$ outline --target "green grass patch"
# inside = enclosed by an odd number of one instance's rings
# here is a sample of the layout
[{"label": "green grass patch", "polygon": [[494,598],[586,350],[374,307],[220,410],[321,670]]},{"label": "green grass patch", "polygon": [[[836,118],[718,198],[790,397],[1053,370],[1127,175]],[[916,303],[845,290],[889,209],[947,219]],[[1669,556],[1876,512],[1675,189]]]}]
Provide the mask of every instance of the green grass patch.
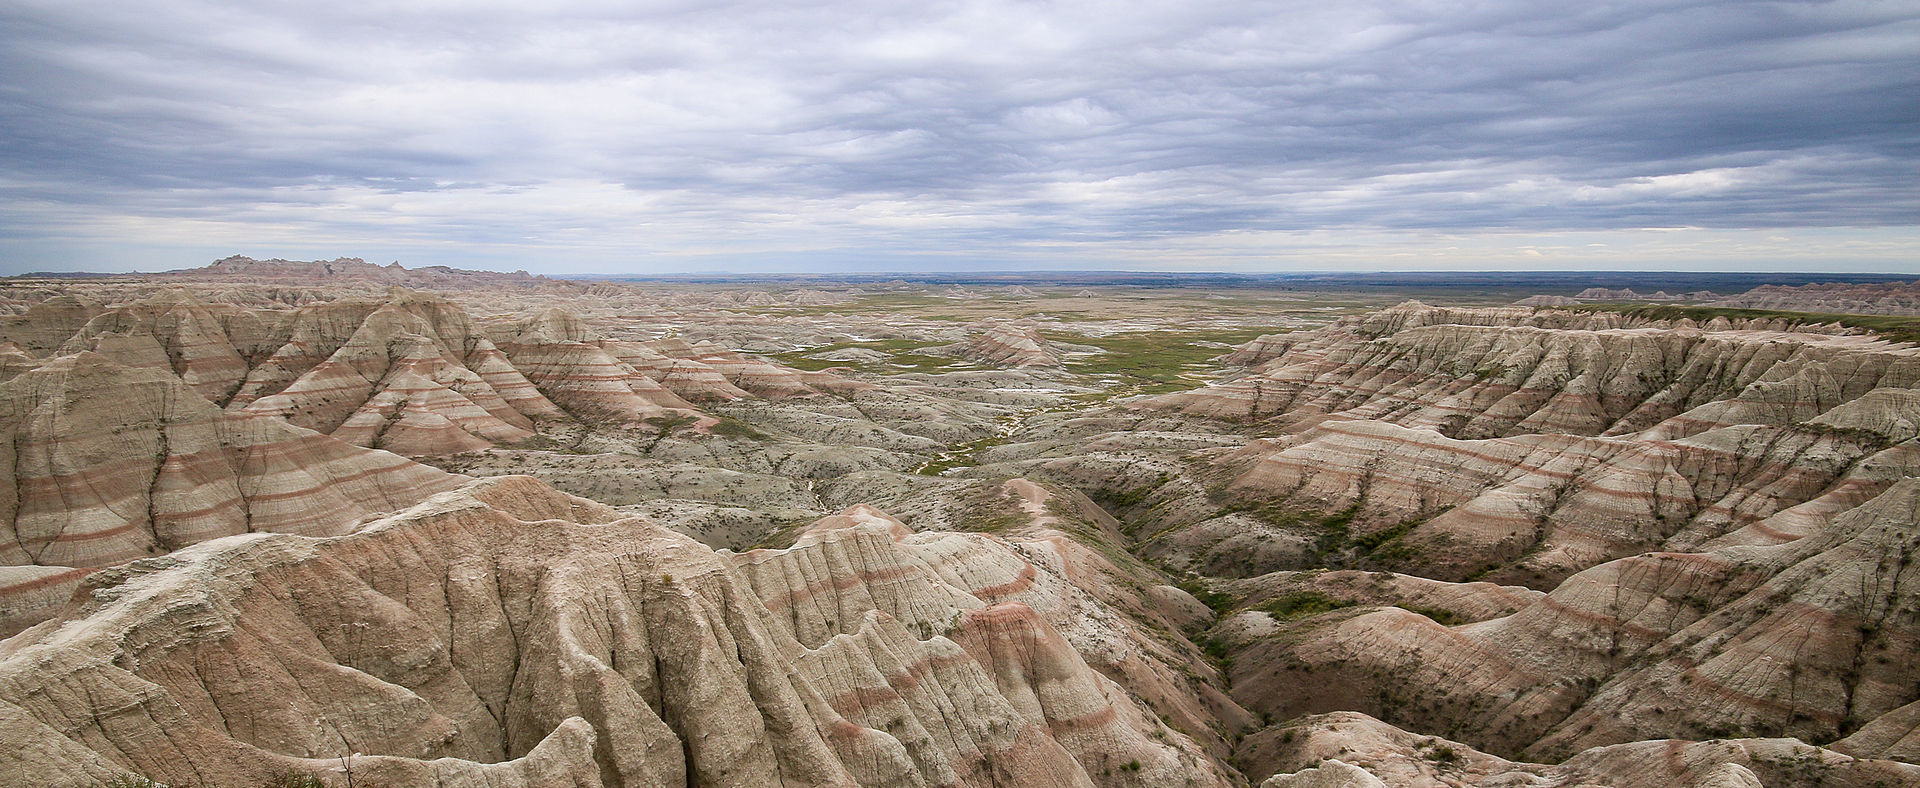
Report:
[{"label": "green grass patch", "polygon": [[[804,371],[817,371],[839,367],[847,367],[880,374],[896,374],[906,372],[933,372],[959,364],[962,360],[951,357],[927,355],[915,351],[935,345],[922,340],[898,339],[887,339],[859,342],[846,342],[794,351],[765,354],[784,365]],[[808,357],[813,355],[846,349],[864,349],[877,351],[888,355],[885,359],[867,362],[834,361]]]},{"label": "green grass patch", "polygon": [[1445,626],[1456,626],[1467,623],[1465,619],[1454,612],[1446,609],[1401,603],[1394,606],[1402,609],[1419,614]]},{"label": "green grass patch", "polygon": [[708,428],[712,434],[725,437],[737,437],[760,441],[770,440],[768,436],[745,422],[729,417],[720,417],[717,423]]},{"label": "green grass patch", "polygon": [[1218,615],[1223,615],[1233,608],[1234,601],[1233,597],[1214,591],[1197,580],[1189,578],[1177,581],[1176,586],[1191,595]]},{"label": "green grass patch", "polygon": [[950,469],[978,465],[978,454],[989,448],[1007,443],[1009,437],[1002,435],[993,435],[956,446],[940,457],[930,461],[918,468],[916,472],[923,475],[938,476],[943,472]]},{"label": "green grass patch", "polygon": [[1269,601],[1257,608],[1279,620],[1289,620],[1317,615],[1339,609],[1354,606],[1355,603],[1336,599],[1315,591],[1296,591]]},{"label": "green grass patch", "polygon": [[1119,378],[1119,385],[1098,398],[1165,393],[1190,389],[1201,385],[1200,381],[1183,376],[1197,371],[1218,369],[1212,359],[1229,350],[1195,343],[1207,342],[1240,345],[1262,335],[1284,332],[1283,328],[1261,327],[1214,331],[1178,332],[1129,332],[1097,337],[1057,331],[1042,332],[1043,337],[1050,340],[1100,348],[1104,353],[1087,356],[1069,356],[1063,362],[1068,371],[1087,376]]}]

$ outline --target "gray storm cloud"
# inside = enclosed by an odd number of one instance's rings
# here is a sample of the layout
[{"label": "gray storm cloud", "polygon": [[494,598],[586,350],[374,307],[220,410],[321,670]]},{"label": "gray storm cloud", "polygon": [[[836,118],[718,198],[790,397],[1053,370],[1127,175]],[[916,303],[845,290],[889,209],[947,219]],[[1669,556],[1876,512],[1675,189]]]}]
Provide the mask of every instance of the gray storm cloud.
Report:
[{"label": "gray storm cloud", "polygon": [[1314,248],[1330,235],[1607,233],[1649,228],[1848,230],[1908,250],[1920,200],[1920,7],[1901,2],[1465,3],[655,3],[133,3],[15,0],[0,8],[0,240],[16,270],[64,254],[99,257],[120,246],[152,256],[285,248],[400,249],[413,260],[469,254],[617,260],[836,251],[990,257],[1021,249],[1029,261],[1085,249],[1200,248],[1210,239],[1261,237]]}]

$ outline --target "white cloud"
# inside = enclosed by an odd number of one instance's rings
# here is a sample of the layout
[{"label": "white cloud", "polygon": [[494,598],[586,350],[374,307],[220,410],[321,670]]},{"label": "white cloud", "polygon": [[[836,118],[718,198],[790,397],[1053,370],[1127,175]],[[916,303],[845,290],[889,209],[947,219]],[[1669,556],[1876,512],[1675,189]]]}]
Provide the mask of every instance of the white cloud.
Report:
[{"label": "white cloud", "polygon": [[[1567,9],[1515,0],[1477,4],[1195,2],[724,3],[225,3],[22,1],[0,10],[0,194],[0,253],[13,268],[99,267],[116,243],[141,250],[150,268],[295,241],[349,255],[381,248],[417,250],[410,262],[460,262],[461,256],[630,261],[821,250],[1035,260],[1031,250],[1125,262],[1170,241],[1237,251],[1213,259],[1260,266],[1250,242],[1287,261],[1326,232],[1351,239],[1337,258],[1360,266],[1374,243],[1382,256],[1447,257],[1395,239],[1444,232],[1500,249],[1507,233],[1570,234],[1676,227],[1793,231],[1796,244],[1912,237],[1920,206],[1920,171],[1911,139],[1920,100],[1920,9],[1882,2],[1764,5],[1660,0]],[[1613,249],[1607,263],[1669,252],[1632,242]],[[1568,244],[1536,243],[1545,256],[1584,260]],[[1800,229],[1855,228],[1829,238]]]}]

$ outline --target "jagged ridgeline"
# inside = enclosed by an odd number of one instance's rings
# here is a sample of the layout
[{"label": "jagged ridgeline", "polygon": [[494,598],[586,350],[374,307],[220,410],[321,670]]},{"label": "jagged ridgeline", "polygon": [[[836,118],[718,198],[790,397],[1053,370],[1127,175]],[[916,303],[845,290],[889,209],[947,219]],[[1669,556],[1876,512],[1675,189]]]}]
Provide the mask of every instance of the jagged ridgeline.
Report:
[{"label": "jagged ridgeline", "polygon": [[[360,786],[1101,786],[1733,787],[1920,786],[1920,349],[1832,321],[1776,316],[1688,319],[1649,309],[1399,306],[1267,333],[1275,323],[1226,322],[1180,294],[1107,302],[1093,290],[943,288],[887,283],[870,292],[675,291],[371,265],[232,260],[177,277],[34,295],[0,320],[0,426],[8,437],[1,521],[0,686],[0,784],[87,788],[127,781],[248,788],[301,779]],[[301,290],[316,266],[366,287],[343,299]],[[394,287],[427,278],[462,300]],[[914,307],[939,317],[836,312]],[[1047,316],[1077,303],[1090,326]],[[1104,317],[1120,303],[1156,314]],[[499,286],[500,311],[472,290]],[[1182,327],[1165,343],[1144,325]]]},{"label": "jagged ridgeline", "polygon": [[730,554],[521,476],[477,481],[333,540],[263,533],[209,543],[92,576],[86,601],[64,626],[42,626],[0,644],[1,775],[37,775],[39,785],[90,785],[130,769],[163,781],[256,786],[278,772],[328,770],[351,752],[355,780],[378,785],[608,786],[711,785],[1229,785],[1203,750],[1096,671],[1041,611],[1075,605],[1082,614],[1105,606],[1003,540],[979,534],[916,534],[871,509],[858,509],[809,527],[793,548]]}]

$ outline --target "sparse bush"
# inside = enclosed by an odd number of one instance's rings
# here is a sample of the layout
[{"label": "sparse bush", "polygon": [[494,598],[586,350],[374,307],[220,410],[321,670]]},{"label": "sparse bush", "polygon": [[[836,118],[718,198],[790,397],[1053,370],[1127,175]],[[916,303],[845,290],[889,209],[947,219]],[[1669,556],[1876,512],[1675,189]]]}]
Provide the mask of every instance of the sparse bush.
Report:
[{"label": "sparse bush", "polygon": [[124,774],[96,784],[97,788],[169,788],[168,784],[157,782],[149,778],[135,774]]},{"label": "sparse bush", "polygon": [[1315,591],[1298,591],[1277,598],[1266,603],[1260,609],[1277,619],[1283,620],[1308,617],[1338,609],[1353,606],[1353,602],[1336,599]]},{"label": "sparse bush", "polygon": [[276,772],[261,788],[331,788],[327,782],[310,772],[289,771]]}]

